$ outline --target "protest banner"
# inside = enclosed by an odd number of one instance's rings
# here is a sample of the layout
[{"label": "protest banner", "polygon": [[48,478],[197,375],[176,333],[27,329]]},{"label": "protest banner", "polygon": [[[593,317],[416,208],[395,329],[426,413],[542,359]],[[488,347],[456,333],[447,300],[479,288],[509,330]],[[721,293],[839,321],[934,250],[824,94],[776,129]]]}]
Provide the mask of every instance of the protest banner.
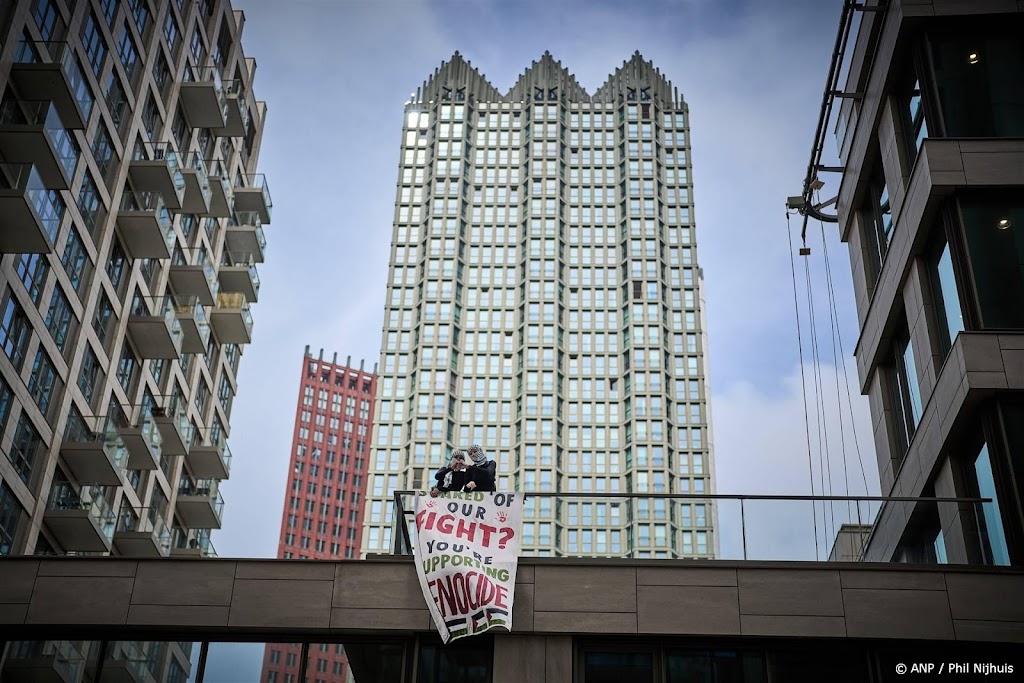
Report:
[{"label": "protest banner", "polygon": [[513,601],[522,522],[522,495],[515,493],[472,492],[463,493],[449,492],[434,498],[418,493],[415,502],[415,539],[413,543],[418,575],[425,600],[444,643],[499,627],[511,630]]}]

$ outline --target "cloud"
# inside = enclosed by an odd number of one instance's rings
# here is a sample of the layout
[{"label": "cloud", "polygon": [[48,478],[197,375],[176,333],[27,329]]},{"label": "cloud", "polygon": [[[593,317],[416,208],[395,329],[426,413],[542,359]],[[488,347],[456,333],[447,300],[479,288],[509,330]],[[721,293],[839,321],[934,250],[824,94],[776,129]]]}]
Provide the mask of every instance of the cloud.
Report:
[{"label": "cloud", "polygon": [[[777,388],[768,391],[744,380],[731,383],[717,393],[713,405],[717,492],[724,494],[806,495],[849,496],[878,495],[878,480],[867,400],[855,393],[856,370],[852,359],[846,368],[852,391],[852,419],[842,371],[829,364],[820,365],[821,429],[817,418],[814,367],[808,363],[805,368],[810,436],[809,455],[799,366],[792,366]],[[826,559],[839,525],[849,522],[871,523],[878,504],[861,503],[859,519],[855,503],[815,503],[805,501],[752,501],[745,503],[748,559],[816,559]],[[738,503],[724,503],[720,508],[719,530],[724,558],[743,558],[742,531]]]}]

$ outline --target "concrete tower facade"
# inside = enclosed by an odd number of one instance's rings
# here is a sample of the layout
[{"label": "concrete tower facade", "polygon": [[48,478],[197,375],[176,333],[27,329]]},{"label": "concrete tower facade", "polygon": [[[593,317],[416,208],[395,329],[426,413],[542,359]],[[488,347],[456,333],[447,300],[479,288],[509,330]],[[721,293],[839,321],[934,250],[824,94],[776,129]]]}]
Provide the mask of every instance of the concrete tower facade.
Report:
[{"label": "concrete tower facade", "polygon": [[637,53],[590,96],[549,53],[533,64],[504,96],[457,53],[422,85],[405,107],[374,436],[368,485],[363,552],[378,552],[389,547],[392,490],[427,487],[452,448],[479,442],[498,463],[499,490],[594,493],[594,499],[530,498],[523,538],[525,553],[658,557],[712,557],[715,543],[710,505],[657,499],[636,503],[599,497],[608,493],[709,493],[713,491],[702,285],[694,231],[688,109],[667,79]]}]

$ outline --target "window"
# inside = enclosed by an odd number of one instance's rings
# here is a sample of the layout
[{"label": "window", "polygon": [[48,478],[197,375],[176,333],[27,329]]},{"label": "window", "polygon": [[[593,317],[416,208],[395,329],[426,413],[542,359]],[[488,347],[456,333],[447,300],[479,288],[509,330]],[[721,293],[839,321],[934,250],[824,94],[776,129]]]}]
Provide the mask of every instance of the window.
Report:
[{"label": "window", "polygon": [[[105,125],[101,119],[98,125],[92,145],[92,150],[93,156],[102,178],[108,178],[112,160],[114,155],[114,148],[112,139]],[[79,203],[79,208],[83,206],[80,198]],[[89,226],[90,232],[93,232],[93,226]]]},{"label": "window", "polygon": [[935,78],[935,90],[941,116],[944,135],[948,137],[1024,137],[1024,45],[1019,22],[1007,21],[1001,25],[989,20],[983,28],[971,28],[960,25],[946,33],[935,33],[930,36],[931,54]]},{"label": "window", "polygon": [[33,303],[38,306],[41,301],[43,289],[49,269],[48,261],[43,254],[21,254],[16,264],[16,271],[28,294]]},{"label": "window", "polygon": [[146,0],[130,0],[129,5],[139,35],[145,38],[150,18]]},{"label": "window", "polygon": [[130,347],[126,343],[123,348],[116,375],[118,381],[127,394],[130,394],[138,362]]},{"label": "window", "polygon": [[91,173],[87,170],[84,175],[77,202],[78,207],[83,219],[85,226],[91,235],[95,235],[100,222],[99,218],[102,205],[99,193]]},{"label": "window", "polygon": [[1010,565],[1009,554],[1005,538],[995,482],[987,444],[984,444],[973,462],[973,469],[978,498],[992,498],[992,503],[983,503],[979,523],[985,564]]},{"label": "window", "polygon": [[929,273],[932,286],[939,344],[944,355],[948,352],[958,333],[965,329],[961,307],[959,289],[953,267],[948,240],[943,236],[934,249],[930,262]]},{"label": "window", "polygon": [[122,286],[127,280],[128,265],[125,253],[116,235],[112,242],[106,270],[108,276],[115,289],[120,293],[122,290]]},{"label": "window", "polygon": [[74,289],[79,293],[84,286],[88,273],[90,263],[88,254],[77,230],[72,226],[69,232],[68,239],[62,258],[62,263]]},{"label": "window", "polygon": [[0,319],[0,344],[15,368],[21,370],[31,333],[31,327],[29,321],[22,308],[13,297],[13,293],[9,293],[7,300],[4,306],[2,319]]},{"label": "window", "polygon": [[20,416],[12,444],[8,453],[8,457],[22,481],[27,484],[31,481],[32,471],[38,450],[42,442],[39,433],[31,423],[27,413],[23,411]]},{"label": "window", "polygon": [[920,81],[916,77],[906,99],[905,108],[906,115],[905,124],[907,131],[907,141],[911,160],[915,159],[920,151],[924,140],[929,136],[922,97]]},{"label": "window", "polygon": [[203,63],[204,49],[202,37],[197,27],[193,32],[190,46],[190,50],[196,65],[200,65]]},{"label": "window", "polygon": [[875,170],[872,175],[868,190],[868,200],[862,211],[862,238],[865,254],[866,279],[872,291],[879,275],[892,238],[893,224],[890,201],[880,158],[876,157]]},{"label": "window", "polygon": [[896,444],[895,452],[901,457],[906,453],[922,414],[922,406],[914,352],[908,333],[905,327],[902,332],[896,335],[893,344],[893,357],[888,368],[890,389],[892,396],[894,422],[893,427]]},{"label": "window", "polygon": [[94,13],[90,12],[83,23],[81,35],[81,40],[88,60],[93,70],[94,74],[98,77],[101,71],[106,54],[107,48],[101,33],[100,25]]},{"label": "window", "polygon": [[0,556],[12,555],[13,545],[18,529],[22,513],[22,508],[5,482],[0,479]]},{"label": "window", "polygon": [[87,402],[91,404],[93,401],[94,393],[100,382],[100,367],[99,362],[91,346],[87,345],[85,353],[83,355],[81,370],[78,381],[78,387],[82,392]]},{"label": "window", "polygon": [[123,26],[121,33],[118,39],[117,51],[129,81],[134,80],[135,70],[138,60],[138,53],[135,47],[131,34],[130,27],[126,20]]},{"label": "window", "polygon": [[114,125],[120,132],[121,123],[130,119],[124,115],[127,105],[127,99],[118,77],[116,73],[112,71],[108,79],[105,97]]},{"label": "window", "polygon": [[34,4],[32,11],[32,15],[41,35],[42,40],[48,42],[54,38],[58,15],[57,9],[54,5],[53,0],[37,0]]},{"label": "window", "polygon": [[41,345],[37,352],[28,384],[29,392],[42,414],[47,417],[51,403],[57,378],[56,369]]},{"label": "window", "polygon": [[53,292],[45,321],[47,328],[59,349],[63,354],[68,339],[70,335],[73,313],[69,303],[60,286],[56,285]]},{"label": "window", "polygon": [[101,10],[108,24],[112,24],[116,14],[117,4],[117,0],[100,0],[100,4]]},{"label": "window", "polygon": [[1018,256],[1024,249],[1024,236],[1020,233],[1024,225],[1024,204],[1017,198],[1010,198],[996,194],[960,198],[960,208],[978,306],[980,323],[985,328],[999,328],[1018,329],[1024,328],[1024,309],[1019,305],[1024,296],[1024,261]]}]

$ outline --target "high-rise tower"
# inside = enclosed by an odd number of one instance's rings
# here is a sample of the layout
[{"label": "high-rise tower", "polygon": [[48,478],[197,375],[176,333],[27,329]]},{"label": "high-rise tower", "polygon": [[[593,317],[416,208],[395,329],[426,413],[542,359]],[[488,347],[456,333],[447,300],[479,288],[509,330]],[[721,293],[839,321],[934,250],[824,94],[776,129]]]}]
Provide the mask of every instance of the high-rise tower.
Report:
[{"label": "high-rise tower", "polygon": [[373,450],[371,454],[363,552],[377,552],[389,547],[392,490],[426,487],[451,448],[479,442],[498,462],[499,490],[595,493],[594,500],[530,498],[523,539],[525,553],[711,557],[715,549],[710,505],[651,500],[634,503],[598,497],[611,492],[711,493],[713,489],[702,293],[694,232],[688,106],[659,71],[637,53],[590,96],[549,53],[533,64],[504,96],[456,52],[418,89],[405,109]]}]

